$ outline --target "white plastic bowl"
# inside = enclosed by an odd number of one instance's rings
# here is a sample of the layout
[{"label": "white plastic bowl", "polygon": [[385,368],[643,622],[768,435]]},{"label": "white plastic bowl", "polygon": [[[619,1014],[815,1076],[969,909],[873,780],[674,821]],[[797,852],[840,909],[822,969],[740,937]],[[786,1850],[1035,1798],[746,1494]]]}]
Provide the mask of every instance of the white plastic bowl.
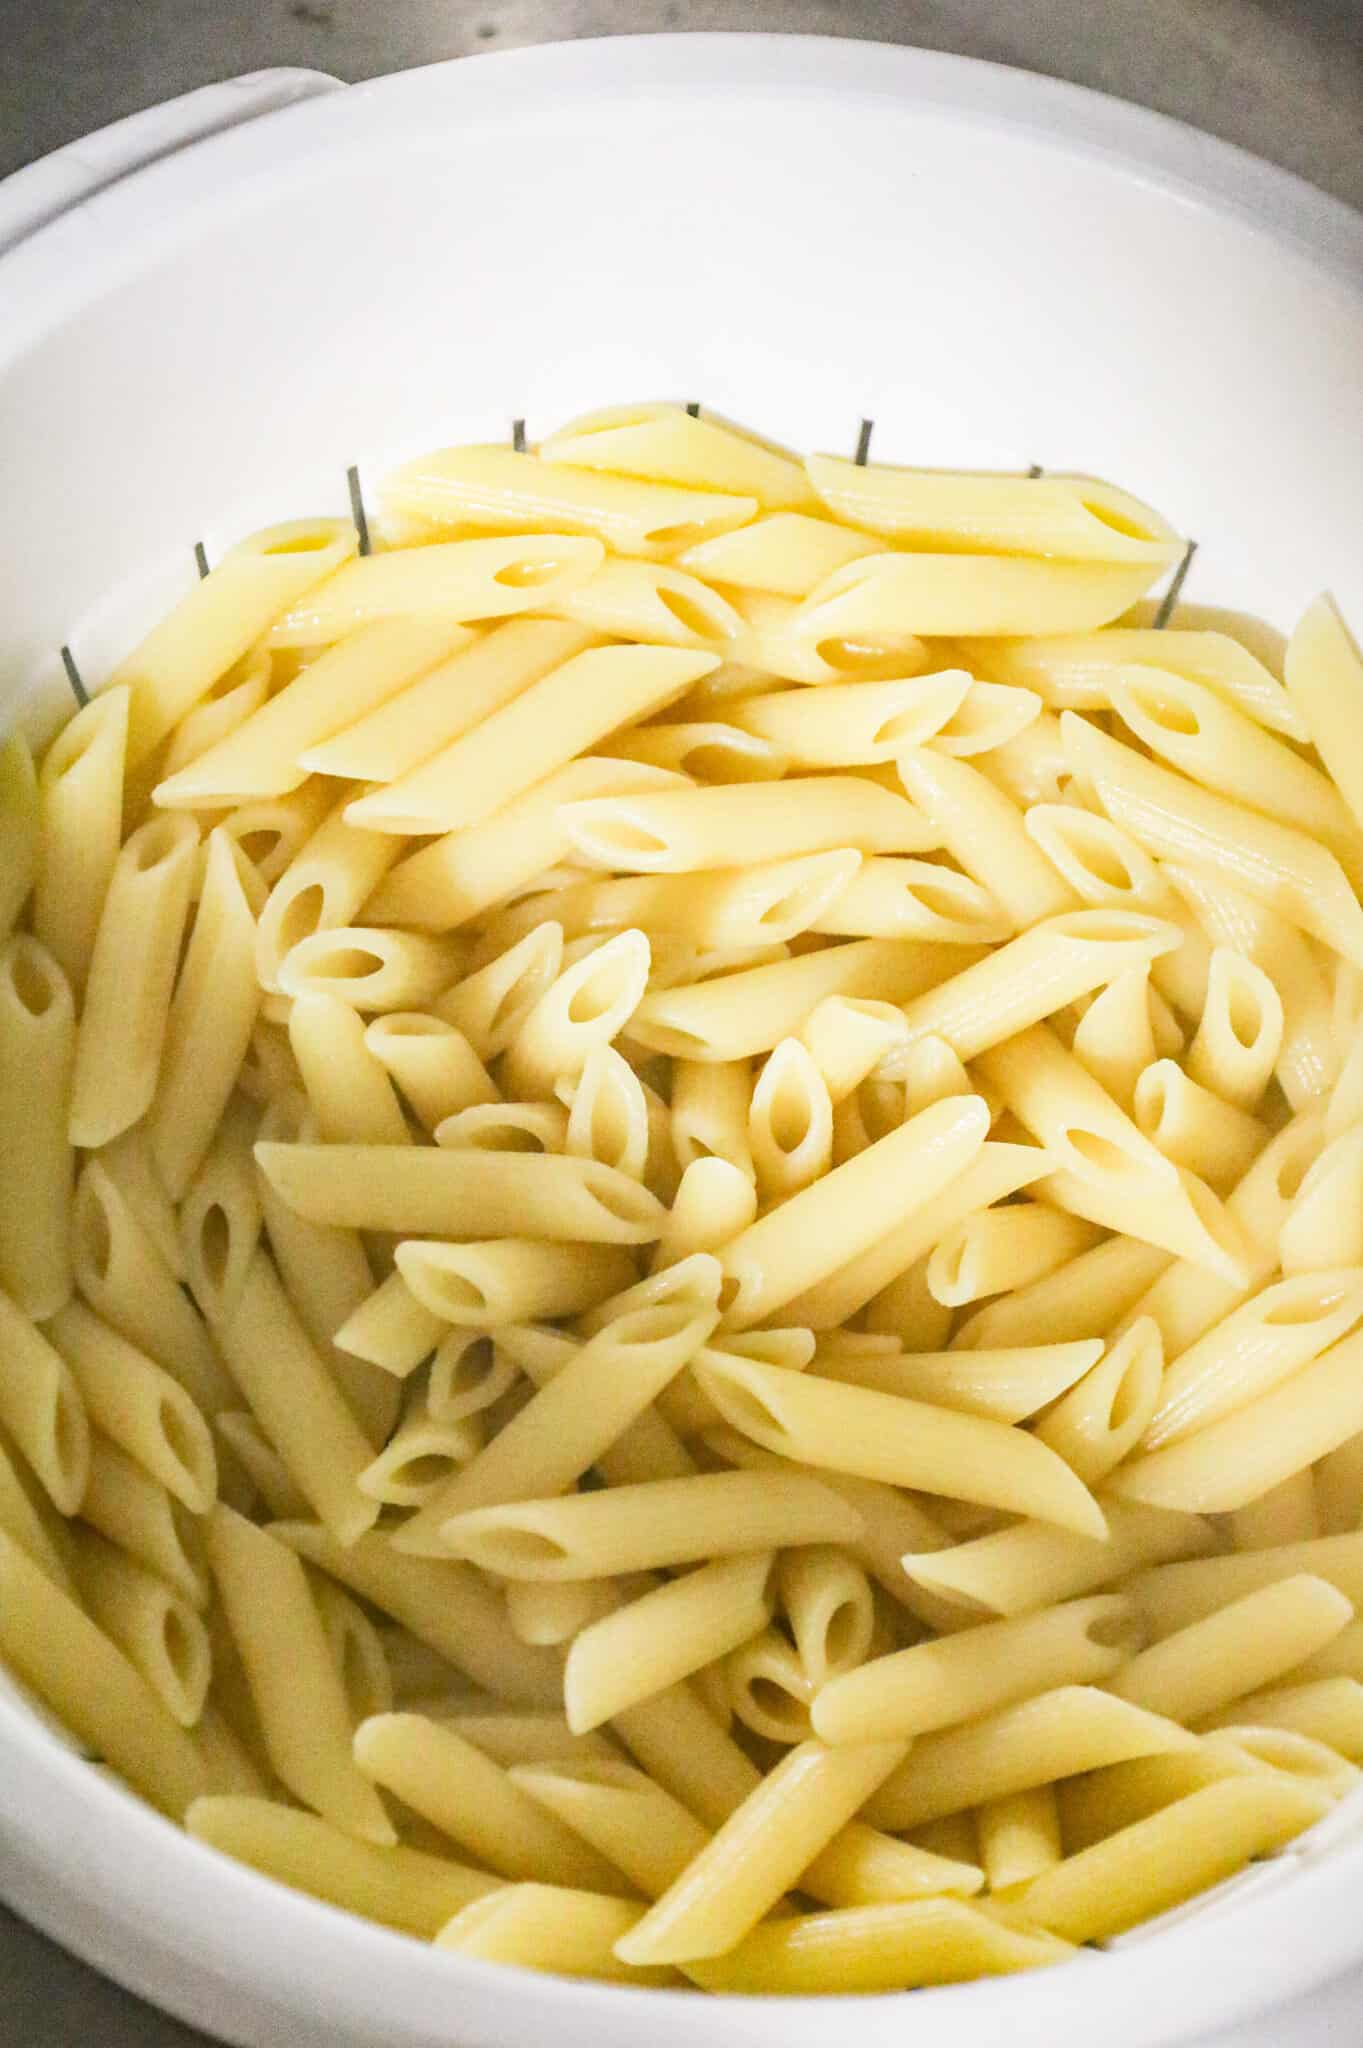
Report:
[{"label": "white plastic bowl", "polygon": [[[590,406],[649,395],[692,399],[800,445],[851,451],[862,418],[875,420],[874,454],[933,464],[1076,467],[1118,478],[1202,542],[1189,595],[1288,621],[1323,584],[1363,617],[1363,219],[1281,173],[1162,119],[1047,80],[906,49],[809,39],[691,36],[579,43],[441,66],[338,92],[311,74],[264,75],[126,123],[0,188],[0,445],[0,719],[47,729],[68,706],[57,652],[66,641],[91,682],[192,576],[195,540],[214,552],[256,523],[345,505],[348,465],[372,480],[397,456],[449,438],[505,438],[514,416],[536,431]],[[274,1887],[199,1847],[83,1765],[12,1693],[0,1701],[0,1892],[19,1911],[112,1976],[202,2026],[252,2048],[517,2048],[546,2038],[607,2048],[737,2048],[745,2042],[821,2048],[847,2027],[869,2048],[1104,2042],[1106,2048],[1162,2048],[1224,2029],[1258,2041],[1252,2017],[1363,1961],[1363,1844],[1342,1827],[1149,1937],[1026,1979],[877,2000],[761,2003],[581,1986],[454,1960]],[[307,100],[252,120],[257,104]]]}]

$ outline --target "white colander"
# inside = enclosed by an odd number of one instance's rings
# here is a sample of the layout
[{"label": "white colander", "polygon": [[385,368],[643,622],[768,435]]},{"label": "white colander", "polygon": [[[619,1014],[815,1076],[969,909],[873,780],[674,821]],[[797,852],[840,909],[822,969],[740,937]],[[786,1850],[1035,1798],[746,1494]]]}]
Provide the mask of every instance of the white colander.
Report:
[{"label": "white colander", "polygon": [[[934,465],[1078,468],[1118,478],[1201,543],[1186,598],[1290,620],[1323,585],[1363,619],[1363,219],[1280,173],[1162,119],[1047,80],[906,49],[811,39],[690,36],[580,43],[445,65],[342,91],[314,73],[262,73],[122,124],[0,186],[0,721],[48,731],[70,705],[61,648],[92,688],[131,639],[234,537],[277,517],[346,508],[348,468],[366,492],[394,459],[445,440],[508,438],[626,398],[691,399],[797,445],[851,452],[867,419],[875,455]],[[770,2003],[601,1988],[518,1974],[438,1954],[275,1887],[196,1845],[80,1762],[13,1693],[0,1698],[0,1894],[43,1928],[126,1984],[232,2041],[283,2048],[518,2048],[549,2041],[603,2048],[825,2048],[847,2029],[867,2048],[1042,2047],[1324,2040],[1301,2022],[1254,2018],[1363,1962],[1363,1812],[1344,1809],[1302,1843],[1158,1928],[1030,1978],[889,1999]]]}]

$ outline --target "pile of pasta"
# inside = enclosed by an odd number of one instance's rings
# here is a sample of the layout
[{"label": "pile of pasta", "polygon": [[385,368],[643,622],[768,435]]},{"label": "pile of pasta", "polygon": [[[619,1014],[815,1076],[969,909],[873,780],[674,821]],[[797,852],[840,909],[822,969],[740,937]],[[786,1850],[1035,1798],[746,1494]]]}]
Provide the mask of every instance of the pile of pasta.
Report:
[{"label": "pile of pasta", "polygon": [[13,1674],[103,1766],[216,1851],[450,1952],[569,1975],[737,1992],[884,1991],[1029,1968],[1113,1939],[1313,1834],[1363,1760],[1363,662],[1329,601],[1311,607],[1277,663],[1263,633],[1154,614],[1145,594],[1178,566],[1184,543],[1144,504],[1086,477],[947,474],[788,454],[688,409],[646,405],[582,418],[538,447],[439,451],[386,480],[376,549],[336,518],[271,528],[228,551],[34,759],[16,735],[0,760],[0,1646]]}]

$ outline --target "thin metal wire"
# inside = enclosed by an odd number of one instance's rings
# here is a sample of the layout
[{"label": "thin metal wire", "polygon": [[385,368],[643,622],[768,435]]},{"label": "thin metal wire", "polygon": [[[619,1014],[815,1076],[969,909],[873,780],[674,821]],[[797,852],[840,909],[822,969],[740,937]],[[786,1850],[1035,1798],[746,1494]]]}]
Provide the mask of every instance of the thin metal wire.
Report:
[{"label": "thin metal wire", "polygon": [[1169,626],[1198,548],[1197,540],[1190,540],[1187,545],[1183,557],[1157,610],[1153,623],[1156,629],[1164,629]]},{"label": "thin metal wire", "polygon": [[353,522],[357,530],[359,556],[368,556],[372,549],[366,510],[357,466],[351,465],[347,471],[347,483]]},{"label": "thin metal wire", "polygon": [[67,680],[78,705],[83,708],[90,700],[84,685],[76,662],[69,645],[63,644],[60,654]]},{"label": "thin metal wire", "polygon": [[863,418],[860,424],[854,459],[857,464],[864,466],[868,460],[874,424],[873,420]]},{"label": "thin metal wire", "polygon": [[512,420],[512,443],[514,451],[520,453],[526,452],[526,440],[525,421],[523,417]]},{"label": "thin metal wire", "polygon": [[194,545],[194,555],[197,572],[201,580],[205,579],[210,573],[210,567],[203,541],[196,541]]}]

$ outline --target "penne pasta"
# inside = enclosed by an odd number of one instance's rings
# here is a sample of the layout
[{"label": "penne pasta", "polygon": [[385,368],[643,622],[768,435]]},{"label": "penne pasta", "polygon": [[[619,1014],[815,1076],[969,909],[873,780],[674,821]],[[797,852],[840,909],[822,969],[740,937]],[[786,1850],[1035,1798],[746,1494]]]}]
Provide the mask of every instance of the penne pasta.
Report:
[{"label": "penne pasta", "polygon": [[39,847],[33,899],[33,933],[58,962],[77,996],[84,991],[104,899],[118,856],[121,837],[124,768],[130,699],[125,687],[106,688],[62,729],[44,755],[38,778]]},{"label": "penne pasta", "polygon": [[197,1840],[293,1889],[421,1939],[431,1940],[461,1907],[497,1889],[497,1880],[457,1861],[402,1846],[380,1847],[358,1840],[316,1816],[261,1797],[222,1795],[196,1798],[185,1818],[186,1828]]},{"label": "penne pasta", "polygon": [[31,751],[21,734],[10,734],[0,745],[0,878],[0,941],[7,940],[22,914],[38,874],[41,844],[41,817],[38,787]]},{"label": "penne pasta", "polygon": [[68,1128],[77,1025],[71,989],[59,963],[37,940],[24,933],[0,947],[0,1284],[20,1310],[40,1321],[60,1310],[72,1292],[71,1210],[73,1196],[74,1154]]}]

